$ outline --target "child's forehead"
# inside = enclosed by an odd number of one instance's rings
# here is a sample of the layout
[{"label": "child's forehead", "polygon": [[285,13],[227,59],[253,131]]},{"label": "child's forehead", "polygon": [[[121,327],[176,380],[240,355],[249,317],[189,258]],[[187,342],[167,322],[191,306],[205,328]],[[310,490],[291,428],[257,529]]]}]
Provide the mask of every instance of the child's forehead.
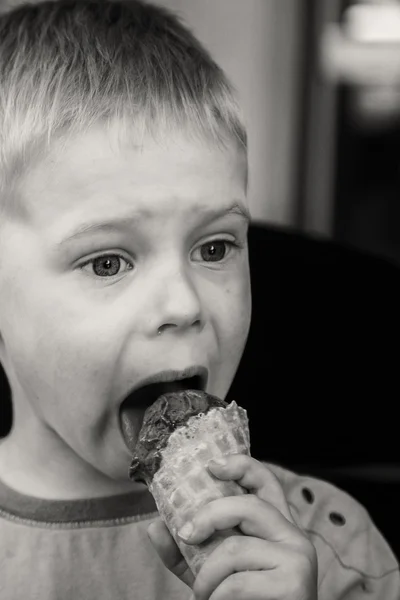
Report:
[{"label": "child's forehead", "polygon": [[80,132],[70,132],[65,135],[56,137],[49,147],[48,158],[51,164],[69,164],[76,166],[80,161],[89,164],[103,159],[112,163],[123,162],[126,157],[135,154],[135,161],[139,161],[143,157],[151,155],[152,159],[161,156],[164,161],[170,158],[170,162],[178,162],[188,167],[201,157],[202,163],[208,158],[209,162],[216,165],[222,161],[229,163],[235,163],[239,157],[243,158],[243,154],[232,140],[214,140],[211,135],[201,135],[197,132],[182,128],[167,126],[163,126],[150,128],[146,122],[136,125],[115,119],[107,124],[99,123]]},{"label": "child's forehead", "polygon": [[199,212],[208,208],[221,209],[232,201],[245,200],[245,193],[242,168],[243,158],[234,145],[223,147],[179,133],[168,137],[143,135],[139,138],[121,134],[120,130],[100,126],[79,134],[55,140],[46,154],[30,171],[21,185],[21,195],[35,213],[38,209],[42,216],[46,213],[56,213],[60,210],[81,210],[85,201],[89,209],[99,212],[114,210],[123,216],[125,210],[135,209],[143,214],[165,210],[181,196],[187,206]]}]

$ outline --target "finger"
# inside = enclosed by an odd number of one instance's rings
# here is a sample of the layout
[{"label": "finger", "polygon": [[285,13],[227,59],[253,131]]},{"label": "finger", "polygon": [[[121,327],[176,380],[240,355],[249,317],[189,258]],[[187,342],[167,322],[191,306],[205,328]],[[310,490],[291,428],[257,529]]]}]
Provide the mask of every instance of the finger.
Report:
[{"label": "finger", "polygon": [[159,518],[151,523],[147,530],[148,535],[151,542],[164,564],[169,570],[190,587],[192,587],[194,581],[194,577],[171,534],[163,521]]},{"label": "finger", "polygon": [[243,571],[273,570],[278,568],[279,562],[286,559],[288,554],[279,547],[275,548],[271,543],[253,537],[241,536],[233,536],[228,538],[217,547],[208,558],[203,565],[198,574],[193,587],[193,591],[197,600],[207,600],[219,585],[233,573]]},{"label": "finger", "polygon": [[178,534],[187,544],[198,544],[206,540],[215,532],[238,527],[245,535],[252,536],[274,542],[291,542],[295,544],[296,540],[304,537],[292,522],[288,521],[276,507],[251,494],[240,496],[232,496],[219,498],[208,503],[200,508],[191,522],[187,522]]},{"label": "finger", "polygon": [[173,571],[178,575],[182,574],[184,567],[182,555],[177,545],[165,524],[161,519],[157,519],[150,524],[147,531],[150,540],[168,569]]},{"label": "finger", "polygon": [[207,465],[211,472],[220,479],[227,480],[234,480],[243,487],[260,498],[274,505],[289,521],[294,522],[281,485],[276,475],[260,462],[250,456],[242,454],[233,454],[222,457],[226,460],[226,466],[220,465],[211,459]]},{"label": "finger", "polygon": [[315,549],[307,540],[303,539],[303,545],[295,547],[270,542],[252,537],[243,536],[232,536],[220,544],[205,561],[194,583],[193,591],[197,600],[207,600],[221,584],[235,573],[244,572],[250,572],[254,574],[264,571],[269,594],[262,598],[316,598],[316,589],[318,578],[318,569]]},{"label": "finger", "polygon": [[239,572],[231,575],[220,584],[207,600],[275,600],[280,597],[282,597],[268,580],[265,572]]},{"label": "finger", "polygon": [[290,572],[285,575],[277,569],[266,571],[241,571],[232,574],[225,579],[220,584],[206,600],[260,600],[295,599],[303,599],[316,600],[318,596],[318,577],[316,572],[305,578],[300,576],[295,576]]}]

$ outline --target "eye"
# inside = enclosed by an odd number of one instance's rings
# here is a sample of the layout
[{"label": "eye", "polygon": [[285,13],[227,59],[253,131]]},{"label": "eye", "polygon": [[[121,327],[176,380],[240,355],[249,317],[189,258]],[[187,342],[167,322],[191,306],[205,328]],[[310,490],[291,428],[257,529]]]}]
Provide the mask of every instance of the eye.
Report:
[{"label": "eye", "polygon": [[86,261],[80,268],[81,269],[100,278],[114,277],[121,274],[120,273],[134,269],[132,263],[128,262],[122,255],[113,253],[115,254],[106,254],[94,257]]},{"label": "eye", "polygon": [[[194,256],[196,260],[201,260],[205,262],[220,262],[225,259],[232,249],[239,247],[235,242],[226,240],[215,240],[203,244],[197,248],[194,252]],[[198,253],[200,254],[200,259],[195,255]]]}]

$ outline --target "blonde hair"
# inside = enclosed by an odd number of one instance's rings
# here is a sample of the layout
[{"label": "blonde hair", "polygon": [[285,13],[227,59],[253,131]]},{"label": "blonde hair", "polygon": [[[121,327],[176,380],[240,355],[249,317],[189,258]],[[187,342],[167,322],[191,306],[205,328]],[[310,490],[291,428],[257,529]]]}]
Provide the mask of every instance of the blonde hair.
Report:
[{"label": "blonde hair", "polygon": [[200,43],[171,11],[140,0],[59,0],[33,4],[24,4],[0,16],[0,206],[30,162],[48,147],[54,136],[79,133],[99,122],[109,122],[120,119],[143,131],[157,133],[183,128],[195,135],[201,135],[223,143],[234,140],[245,153],[247,166],[247,146],[246,131],[233,88],[223,72]]}]

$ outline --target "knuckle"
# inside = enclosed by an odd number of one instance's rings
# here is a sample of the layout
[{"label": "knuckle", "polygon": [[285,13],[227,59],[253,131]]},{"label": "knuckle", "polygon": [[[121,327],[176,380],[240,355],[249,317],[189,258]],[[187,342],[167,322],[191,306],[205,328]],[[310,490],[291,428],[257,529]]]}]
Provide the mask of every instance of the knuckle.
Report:
[{"label": "knuckle", "polygon": [[297,581],[301,581],[308,576],[311,570],[311,565],[310,561],[306,555],[297,555],[295,560],[293,562],[293,570],[295,575],[294,579]]},{"label": "knuckle", "polygon": [[290,588],[289,591],[289,597],[298,598],[303,597],[316,577],[316,563],[310,553],[300,553],[296,552],[291,561],[290,575],[287,579]]},{"label": "knuckle", "polygon": [[276,475],[269,469],[264,465],[262,465],[264,469],[265,473],[265,477],[264,482],[262,490],[268,499],[269,495],[273,498],[283,499],[285,497],[281,483]]},{"label": "knuckle", "polygon": [[299,543],[299,547],[298,552],[302,559],[303,559],[310,565],[315,565],[317,561],[317,555],[315,547],[309,539],[305,537],[302,537]]},{"label": "knuckle", "polygon": [[220,586],[220,590],[221,594],[218,596],[218,600],[244,600],[249,598],[248,591],[246,583],[246,573],[242,572],[236,572],[228,577]]},{"label": "knuckle", "polygon": [[[243,553],[243,543],[247,540],[242,536],[232,535],[220,543],[206,560],[200,570],[194,582],[193,591],[196,597],[203,597],[209,586],[210,575],[215,572],[216,566],[222,562],[225,563],[227,557],[229,563],[235,563],[238,556]],[[226,598],[231,598],[231,596],[227,594]]]},{"label": "knuckle", "polygon": [[294,551],[298,554],[302,556],[302,555],[306,555],[311,557],[315,552],[314,546],[308,537],[300,530],[296,527],[296,532],[297,534],[292,542]]},{"label": "knuckle", "polygon": [[278,477],[277,476],[268,466],[263,463],[260,463],[264,470],[267,478],[271,485],[275,485],[276,487],[280,489],[281,488],[281,484]]},{"label": "knuckle", "polygon": [[197,526],[201,524],[206,521],[208,522],[212,516],[214,512],[216,507],[218,508],[219,502],[225,498],[218,498],[209,501],[198,508],[194,515],[192,519],[193,523]]},{"label": "knuckle", "polygon": [[221,550],[225,555],[234,556],[242,552],[243,548],[243,543],[244,537],[236,535],[232,535],[224,540],[221,545]]},{"label": "knuckle", "polygon": [[254,511],[258,510],[265,505],[265,501],[261,499],[256,495],[252,493],[248,494],[246,494],[240,497],[242,501],[246,503],[248,506],[250,510]]}]

